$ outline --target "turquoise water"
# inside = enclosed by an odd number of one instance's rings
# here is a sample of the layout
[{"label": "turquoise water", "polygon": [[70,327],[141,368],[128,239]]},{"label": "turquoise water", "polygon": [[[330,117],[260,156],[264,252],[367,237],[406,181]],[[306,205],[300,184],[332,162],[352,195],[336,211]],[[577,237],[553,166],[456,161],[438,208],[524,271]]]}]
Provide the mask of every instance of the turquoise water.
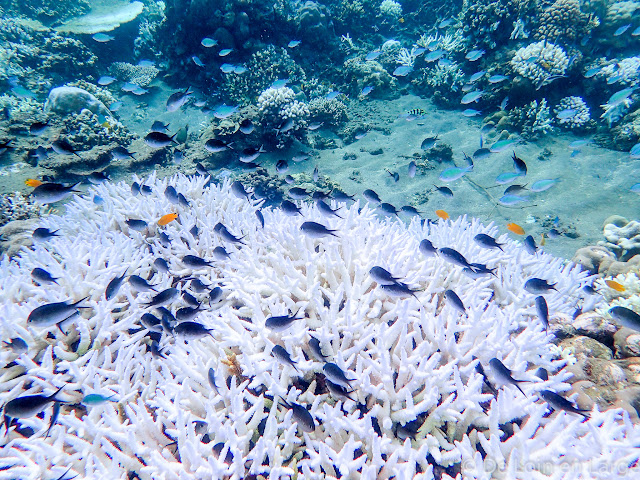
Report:
[{"label": "turquoise water", "polygon": [[[68,9],[63,5],[46,17],[32,7],[9,7],[4,15],[6,50],[4,113],[5,137],[14,148],[2,154],[2,192],[29,192],[24,180],[48,177],[65,182],[83,181],[92,171],[105,171],[114,181],[157,169],[164,175],[179,171],[191,173],[197,161],[210,168],[213,175],[247,173],[239,159],[244,148],[265,148],[258,163],[275,176],[277,160],[287,160],[293,173],[311,173],[314,167],[331,182],[353,196],[369,187],[398,208],[410,201],[425,217],[435,219],[435,209],[445,210],[452,218],[465,213],[504,226],[511,221],[522,226],[551,252],[570,259],[576,249],[600,241],[602,221],[614,213],[632,219],[638,206],[635,150],[628,153],[637,142],[635,87],[638,81],[638,35],[632,6],[621,4],[608,7],[574,3],[518,7],[505,16],[486,4],[446,5],[426,25],[422,17],[426,4],[386,2],[384,7],[366,1],[347,8],[347,3],[278,3],[270,13],[268,2],[210,4],[221,16],[219,21],[195,22],[200,7],[149,3],[107,7],[98,2]],[[97,116],[72,120],[84,105],[41,111],[51,87],[72,83],[89,88],[109,110],[92,108]],[[465,165],[464,157],[507,136],[517,140],[510,148],[477,161],[473,172],[450,184],[454,198],[442,198],[432,189],[443,169]],[[521,204],[502,206],[498,201],[510,183],[528,186],[541,179],[559,180],[546,192],[519,191]],[[152,149],[143,141],[154,121],[161,121],[179,140],[168,148]],[[283,89],[291,88],[290,98],[260,111],[259,95],[279,79]],[[513,172],[509,157],[514,151],[525,160],[530,172],[505,184],[495,183],[499,174]],[[423,138],[438,134],[440,147],[451,148],[445,163],[437,161],[438,154],[420,149]],[[207,140],[218,137],[232,143],[232,149],[213,154],[202,148]],[[57,138],[70,141],[79,156],[61,156],[50,149]],[[127,146],[137,159],[113,160],[109,152],[119,145]],[[176,108],[167,107],[168,96],[188,86],[192,89]],[[410,179],[406,170],[413,156],[429,166]],[[603,116],[605,104],[617,93],[623,98],[611,117]],[[93,27],[91,14],[101,14],[104,7],[113,24]],[[535,101],[549,107],[529,116],[518,111]],[[222,104],[238,108],[226,119],[216,118],[215,112]],[[49,121],[42,136],[27,135],[31,124]],[[255,123],[255,130],[247,136],[236,129],[243,120]],[[294,120],[292,129],[278,135],[276,130],[289,116]],[[32,155],[38,145],[48,149],[50,158],[38,159]],[[174,145],[185,158],[178,166],[171,162]],[[558,24],[553,12],[565,12],[573,21]],[[312,157],[296,164],[291,159],[302,151]],[[490,14],[503,21],[498,28],[488,26]],[[301,112],[279,110],[298,101]],[[259,29],[250,19],[270,19]],[[38,67],[39,57],[59,57]],[[498,127],[482,135],[481,128],[488,123]],[[377,19],[367,28],[358,19]],[[581,106],[566,103],[569,97],[580,100]],[[487,10],[486,18],[474,20],[476,14]],[[323,123],[316,131],[306,128],[313,123]],[[468,92],[480,98],[467,104]],[[399,173],[397,183],[385,169]],[[402,121],[411,111],[424,112]],[[561,236],[547,236],[554,227]],[[409,73],[395,70],[405,64]],[[63,46],[60,37],[72,39]]]},{"label": "turquoise water", "polygon": [[[639,2],[515,1],[440,2],[411,0],[235,1],[44,1],[0,6],[0,194],[21,192],[28,206],[13,206],[3,199],[0,222],[36,215],[32,202],[55,213],[16,228],[15,242],[29,245],[12,259],[2,258],[0,331],[5,344],[0,352],[3,408],[19,421],[3,425],[8,460],[0,463],[0,478],[146,478],[533,478],[589,478],[595,468],[622,479],[637,467],[640,432],[628,419],[634,401],[599,403],[596,409],[571,387],[567,370],[574,347],[557,346],[556,327],[581,312],[605,314],[610,305],[583,289],[597,278],[568,262],[577,249],[603,241],[603,221],[614,214],[634,221],[640,210],[640,101],[640,6]],[[628,277],[619,299],[633,328],[637,278]],[[418,247],[422,238],[461,251],[467,259],[452,262],[444,250],[430,256]],[[60,229],[59,237],[31,244],[33,228]],[[322,193],[340,216],[324,216],[310,196]],[[480,233],[498,238],[500,248],[484,249],[472,237]],[[16,409],[24,395],[43,395],[30,413]],[[530,278],[544,278],[556,287],[536,291],[523,287]],[[271,331],[268,318],[288,317],[295,327]],[[39,307],[80,301],[78,308],[66,304],[38,319]],[[59,282],[38,280],[33,268],[45,268]],[[554,443],[562,434],[577,446],[567,452]],[[541,248],[534,256],[523,245],[526,234]],[[494,270],[484,276],[467,264],[474,260]],[[346,371],[346,380],[326,368],[330,359]],[[370,273],[373,265],[388,269],[391,281]],[[517,381],[503,377],[497,359],[512,370]],[[139,292],[133,284],[147,281],[158,291]],[[612,351],[613,336],[604,332],[603,347]],[[171,296],[167,303],[153,298],[160,290]],[[548,416],[547,405],[570,413]],[[46,197],[42,182],[61,194]],[[555,392],[573,403],[558,407]],[[342,208],[338,191],[353,196]],[[168,272],[157,266],[158,257],[170,263]],[[243,198],[233,180],[252,194]],[[538,368],[550,371],[543,384]]]}]

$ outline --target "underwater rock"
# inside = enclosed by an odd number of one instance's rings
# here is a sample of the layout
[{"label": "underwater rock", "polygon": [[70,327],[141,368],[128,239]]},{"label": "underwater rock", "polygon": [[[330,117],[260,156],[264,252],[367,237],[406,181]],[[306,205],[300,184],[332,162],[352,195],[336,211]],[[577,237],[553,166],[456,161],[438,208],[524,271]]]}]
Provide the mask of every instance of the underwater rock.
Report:
[{"label": "underwater rock", "polygon": [[52,111],[64,116],[76,113],[80,113],[84,108],[96,114],[107,116],[111,114],[106,106],[92,94],[81,88],[68,86],[63,86],[52,89],[49,93],[48,98],[45,104],[45,111]]},{"label": "underwater rock", "polygon": [[31,247],[33,244],[32,233],[39,220],[38,217],[21,220],[13,220],[0,227],[0,254],[6,254],[9,258],[13,257],[24,247]]},{"label": "underwater rock", "polygon": [[640,356],[640,333],[635,330],[628,328],[620,328],[614,335],[614,340],[615,354],[616,358],[636,357]]},{"label": "underwater rock", "polygon": [[567,348],[571,350],[576,358],[580,362],[585,360],[588,358],[595,358],[609,360],[613,358],[613,352],[605,345],[592,338],[585,336],[578,336],[561,341],[559,345],[562,349]]},{"label": "underwater rock", "polygon": [[298,11],[296,19],[298,26],[298,31],[302,38],[315,42],[326,42],[333,34],[333,24],[330,17],[330,13],[326,6],[313,1],[306,1],[302,7]]}]

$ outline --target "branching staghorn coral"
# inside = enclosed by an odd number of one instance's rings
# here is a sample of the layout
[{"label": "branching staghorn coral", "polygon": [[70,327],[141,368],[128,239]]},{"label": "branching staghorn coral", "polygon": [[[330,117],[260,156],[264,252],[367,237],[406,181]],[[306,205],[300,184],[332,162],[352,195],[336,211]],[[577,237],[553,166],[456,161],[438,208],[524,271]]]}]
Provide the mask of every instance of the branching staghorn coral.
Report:
[{"label": "branching staghorn coral", "polygon": [[[496,235],[497,228],[461,218],[433,225],[380,220],[367,205],[340,209],[343,218],[328,220],[313,207],[302,205],[304,219],[291,217],[278,210],[263,210],[264,229],[255,217],[259,202],[233,196],[229,181],[217,187],[206,177],[178,177],[135,179],[153,189],[150,196],[134,196],[126,183],[105,183],[67,205],[65,215],[43,218],[41,226],[59,230],[60,236],[24,252],[14,261],[2,260],[0,323],[2,338],[24,337],[29,349],[26,355],[0,350],[2,404],[23,394],[50,393],[62,385],[60,416],[45,439],[52,412],[18,420],[37,434],[18,434],[12,426],[3,440],[3,455],[13,477],[36,478],[48,472],[62,473],[68,468],[89,478],[135,475],[142,479],[192,479],[264,477],[423,478],[444,478],[486,479],[499,470],[516,477],[576,479],[598,465],[636,469],[640,431],[622,410],[592,411],[588,420],[563,411],[546,417],[547,403],[536,402],[538,390],[567,390],[565,363],[536,318],[533,296],[522,291],[525,280],[535,276],[554,282],[556,290],[545,295],[551,311],[570,315],[572,299],[588,279],[584,272],[542,252],[533,256],[502,235],[503,251],[480,248],[471,238],[481,232]],[[139,322],[154,292],[136,293],[127,283],[108,301],[103,288],[126,271],[149,279],[158,291],[171,287],[177,277],[195,276],[210,286],[222,284],[223,298],[200,312],[197,319],[210,333],[187,341],[179,335],[163,334],[155,356],[148,346],[153,337]],[[496,273],[474,280],[441,257],[421,257],[417,246],[426,236],[438,247],[454,247],[472,261],[487,263]],[[83,311],[62,326],[38,327],[26,322],[29,312],[47,302],[83,299]],[[307,342],[316,337],[323,355],[346,371],[354,392],[336,398],[325,389],[323,363],[312,359]],[[527,397],[511,386],[500,387],[496,397],[484,387],[475,357],[486,367],[492,357],[499,357],[522,383]],[[368,274],[373,265],[381,265],[410,286],[414,294],[399,298],[386,293]],[[322,222],[336,234],[314,240],[299,230],[303,221]],[[295,325],[279,333],[266,327],[267,317],[299,313]],[[59,282],[44,289],[32,283],[30,273],[34,267],[47,268]],[[454,288],[465,304],[467,317],[442,300],[443,290]],[[223,240],[213,227],[219,221],[244,240],[241,248]],[[187,197],[190,207],[173,206],[163,193],[170,184]],[[287,403],[308,411],[314,425],[303,428]],[[269,352],[279,344],[297,364],[281,365]],[[87,393],[114,397],[99,405],[77,406]],[[184,265],[185,254],[211,260],[213,265],[195,268]],[[149,225],[145,233],[128,229],[127,219],[144,219]],[[230,255],[227,260],[212,260],[213,248],[223,243]],[[161,228],[156,221],[175,208],[180,218]],[[153,272],[156,258],[168,260],[171,273]],[[550,371],[549,380],[542,382],[532,374],[541,366]],[[164,247],[156,235],[162,230],[173,240]],[[196,236],[186,232],[193,224],[200,228]],[[95,194],[105,200],[100,206],[92,201]]]}]

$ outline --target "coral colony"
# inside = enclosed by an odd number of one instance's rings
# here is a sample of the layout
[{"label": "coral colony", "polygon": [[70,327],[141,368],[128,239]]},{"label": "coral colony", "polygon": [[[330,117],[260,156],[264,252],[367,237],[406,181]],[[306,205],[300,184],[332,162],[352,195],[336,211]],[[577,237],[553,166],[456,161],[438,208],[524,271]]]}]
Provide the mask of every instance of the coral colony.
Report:
[{"label": "coral colony", "polygon": [[[503,235],[493,242],[497,229],[463,217],[434,224],[415,219],[409,224],[377,217],[369,205],[332,203],[339,217],[303,203],[299,217],[266,207],[228,180],[216,186],[208,176],[135,179],[138,190],[125,183],[104,182],[67,204],[66,214],[43,217],[39,227],[57,233],[1,264],[1,337],[12,344],[0,352],[5,419],[0,478],[56,478],[66,471],[84,478],[199,479],[224,478],[549,478],[562,479],[591,478],[592,471],[636,472],[640,432],[622,409],[581,411],[566,397],[566,361],[551,342],[537,308],[542,297],[551,314],[569,314],[578,299],[591,307],[599,301],[582,290],[588,274],[543,252],[532,253]],[[184,196],[189,205],[171,203],[174,192]]]}]

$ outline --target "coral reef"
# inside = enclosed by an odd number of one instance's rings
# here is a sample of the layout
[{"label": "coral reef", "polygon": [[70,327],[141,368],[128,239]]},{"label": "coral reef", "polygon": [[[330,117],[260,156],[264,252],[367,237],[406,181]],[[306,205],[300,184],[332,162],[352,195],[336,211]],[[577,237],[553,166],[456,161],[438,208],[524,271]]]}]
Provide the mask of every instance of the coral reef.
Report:
[{"label": "coral reef", "polygon": [[6,15],[11,16],[11,15],[22,16],[39,21],[48,26],[59,23],[73,17],[87,13],[91,9],[89,0],[8,0],[2,4]]},{"label": "coral reef", "polygon": [[585,102],[581,97],[573,96],[569,96],[561,99],[558,103],[554,110],[558,125],[571,129],[581,129],[587,126],[590,121],[590,112],[589,108]]},{"label": "coral reef", "polygon": [[14,220],[23,220],[38,217],[46,210],[43,206],[34,202],[35,201],[19,192],[8,194],[0,194],[0,227]]},{"label": "coral reef", "polygon": [[156,77],[160,71],[155,66],[151,65],[134,65],[124,62],[114,62],[109,68],[109,73],[119,80],[132,83],[142,87],[148,86]]},{"label": "coral reef", "polygon": [[8,131],[15,133],[24,133],[33,122],[45,122],[47,119],[47,114],[43,112],[42,104],[36,100],[30,97],[25,97],[19,98],[12,95],[0,95],[0,110],[7,111],[11,120],[8,126]]},{"label": "coral reef", "polygon": [[322,122],[327,126],[340,127],[348,121],[347,106],[339,99],[316,98],[311,100],[308,105],[310,117],[314,122]]},{"label": "coral reef", "polygon": [[640,141],[640,110],[636,110],[624,116],[624,117],[620,123],[607,132],[606,141],[607,146],[621,151],[628,151],[636,144]]},{"label": "coral reef", "polygon": [[366,61],[360,57],[356,57],[345,60],[343,67],[340,72],[343,77],[343,81],[348,87],[348,94],[356,96],[361,92],[364,87],[370,86],[375,89],[369,95],[376,98],[393,98],[397,93],[397,80],[391,76],[379,62],[375,61]]},{"label": "coral reef", "polygon": [[281,79],[287,79],[293,83],[302,83],[306,77],[304,70],[293,60],[285,49],[270,45],[265,48],[254,53],[246,63],[247,71],[241,75],[225,76],[223,83],[223,89],[226,95],[234,102],[242,104],[249,104],[263,91],[275,81]]},{"label": "coral reef", "polygon": [[590,33],[591,29],[597,25],[588,14],[581,11],[581,3],[577,0],[557,0],[549,6],[543,9],[539,17],[539,27],[535,33],[535,37],[541,39],[545,39],[549,41],[558,41],[568,44],[581,39]]},{"label": "coral reef", "polygon": [[540,84],[547,79],[551,77],[560,76],[564,75],[569,62],[567,56],[562,48],[545,40],[533,43],[519,49],[515,54],[510,63],[516,72],[523,77],[528,79],[537,84]]},{"label": "coral reef", "polygon": [[307,0],[297,11],[296,22],[298,26],[298,31],[300,38],[315,43],[327,43],[332,37],[334,33],[330,11],[326,6],[314,1]]},{"label": "coral reef", "polygon": [[[285,144],[289,144],[293,137],[303,134],[306,129],[308,117],[310,113],[307,104],[296,99],[296,95],[294,91],[287,87],[274,88],[270,87],[261,93],[257,101],[258,111],[263,132],[268,137],[273,138],[275,132],[278,148],[283,148]],[[293,122],[285,131],[281,132],[274,131],[278,128],[287,123],[288,119]]]},{"label": "coral reef", "polygon": [[614,83],[630,87],[634,87],[640,85],[640,77],[638,74],[640,67],[640,57],[636,56],[633,57],[625,58],[619,61],[612,61],[609,65],[605,65],[598,73],[597,75],[606,79],[608,83]]},{"label": "coral reef", "polygon": [[525,139],[535,139],[553,131],[553,119],[545,98],[539,104],[537,100],[534,100],[528,104],[521,107],[515,107],[507,112],[507,114],[498,122],[497,126],[506,128],[512,131],[516,131],[522,135]]},{"label": "coral reef", "polygon": [[460,16],[465,37],[469,39],[469,43],[478,47],[493,49],[499,45],[507,43],[516,27],[516,23],[521,19],[534,18],[537,10],[537,2],[524,0],[464,0]]},{"label": "coral reef", "polygon": [[62,116],[66,116],[79,113],[83,110],[87,110],[97,115],[101,115],[105,116],[110,115],[108,108],[92,94],[81,88],[73,86],[64,86],[55,88],[50,91],[43,110],[50,112],[54,112]]},{"label": "coral reef", "polygon": [[[151,196],[132,195],[130,185],[105,182],[92,190],[105,201],[97,206],[90,197],[72,199],[63,215],[44,218],[40,226],[59,229],[59,237],[24,251],[13,261],[2,260],[0,285],[7,301],[0,304],[0,317],[14,320],[0,323],[1,338],[23,337],[30,353],[22,358],[8,349],[0,350],[2,373],[15,379],[0,385],[0,401],[4,404],[20,395],[48,393],[63,385],[58,422],[51,422],[51,410],[20,420],[20,434],[12,425],[3,441],[3,455],[16,477],[28,478],[69,468],[89,478],[135,476],[155,479],[167,474],[189,478],[246,478],[252,475],[275,477],[411,478],[422,472],[429,479],[437,467],[440,478],[487,479],[498,465],[501,471],[549,474],[568,480],[601,463],[635,469],[640,432],[623,409],[592,410],[586,420],[561,411],[547,417],[548,404],[538,401],[541,390],[567,391],[569,374],[563,368],[573,357],[552,344],[535,316],[532,295],[522,295],[522,285],[531,276],[553,280],[556,290],[545,295],[554,315],[571,315],[571,299],[578,295],[588,276],[543,252],[525,256],[521,245],[501,236],[503,251],[482,249],[470,239],[480,232],[496,235],[497,228],[462,218],[433,225],[380,220],[367,205],[341,209],[343,219],[327,220],[315,207],[301,206],[304,219],[326,223],[337,235],[314,240],[300,230],[301,221],[278,210],[263,209],[264,229],[256,218],[259,202],[234,197],[228,180],[218,187],[202,176],[187,178],[180,175],[162,180],[134,178],[151,189]],[[127,282],[108,300],[103,287],[126,271],[149,278],[159,291],[172,287],[177,277],[195,276],[207,285],[223,284],[223,300],[200,310],[196,321],[202,328],[200,338],[180,334],[184,329],[166,322],[171,333],[150,332],[139,323],[154,293],[136,293]],[[473,280],[440,257],[420,259],[417,245],[426,237],[496,269],[496,276]],[[82,299],[82,312],[58,327],[27,324],[28,313],[47,303]],[[502,358],[527,395],[508,385],[491,394],[477,370],[478,361],[487,367],[492,357]],[[214,268],[186,267],[185,254],[209,259],[222,238],[213,227],[218,222],[244,238],[242,249],[224,240],[231,258],[212,261]],[[322,362],[313,360],[307,343],[316,338],[321,355],[345,371],[350,390],[329,392]],[[399,299],[374,282],[368,271],[379,264],[412,286],[413,293]],[[279,332],[268,329],[267,317],[299,313],[295,326]],[[59,282],[42,289],[30,280],[34,267],[46,268]],[[174,241],[162,247],[156,219],[176,209],[180,219],[161,228]],[[442,301],[442,292],[454,287],[463,300],[467,316]],[[189,208],[172,205],[163,193],[169,184],[191,201]],[[140,218],[149,223],[147,235],[128,229],[127,219]],[[76,405],[93,392],[113,399],[98,405]],[[296,363],[282,364],[271,355],[277,345]],[[153,272],[157,257],[170,261],[170,273]],[[177,240],[193,224],[200,232],[187,242]],[[550,373],[544,383],[533,375],[540,366]],[[36,373],[31,366],[33,357],[42,359]]]},{"label": "coral reef", "polygon": [[5,81],[12,77],[16,77],[20,84],[35,94],[44,94],[54,85],[63,83],[71,78],[77,78],[96,73],[97,58],[83,43],[78,40],[60,35],[50,30],[41,28],[37,29],[27,21],[15,18],[0,17],[0,80]]},{"label": "coral reef", "polygon": [[382,0],[379,7],[379,13],[383,20],[393,22],[397,21],[402,15],[402,5],[394,0]]},{"label": "coral reef", "polygon": [[[86,109],[82,109],[77,115],[69,115],[63,118],[63,127],[60,135],[76,149],[81,151],[90,149],[97,146],[114,145],[127,146],[136,136],[129,132],[125,126],[111,116],[107,116],[105,120],[101,120],[98,115]],[[83,162],[88,160],[84,159],[71,158],[71,160]]]},{"label": "coral reef", "polygon": [[423,68],[419,70],[418,75],[412,80],[412,84],[416,86],[420,90],[430,92],[433,96],[433,100],[436,104],[447,107],[452,107],[460,105],[460,96],[456,93],[461,91],[462,86],[466,83],[465,75],[458,63],[453,63],[446,65],[437,65],[432,68]]}]

